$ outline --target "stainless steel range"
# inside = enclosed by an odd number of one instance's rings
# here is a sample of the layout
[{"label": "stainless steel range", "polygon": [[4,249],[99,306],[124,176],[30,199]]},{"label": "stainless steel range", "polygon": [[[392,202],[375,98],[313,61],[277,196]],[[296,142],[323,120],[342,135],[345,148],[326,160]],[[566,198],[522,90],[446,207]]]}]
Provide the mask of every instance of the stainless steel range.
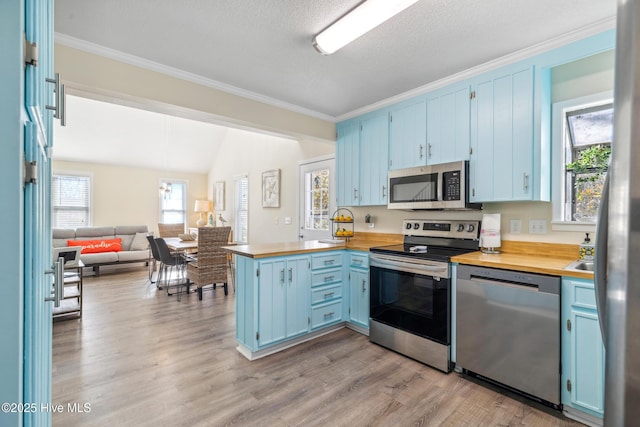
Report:
[{"label": "stainless steel range", "polygon": [[371,248],[370,266],[370,341],[386,347],[446,372],[451,372],[450,352],[451,340],[451,256],[479,250],[480,221],[412,220],[404,220],[403,224],[404,244]]}]

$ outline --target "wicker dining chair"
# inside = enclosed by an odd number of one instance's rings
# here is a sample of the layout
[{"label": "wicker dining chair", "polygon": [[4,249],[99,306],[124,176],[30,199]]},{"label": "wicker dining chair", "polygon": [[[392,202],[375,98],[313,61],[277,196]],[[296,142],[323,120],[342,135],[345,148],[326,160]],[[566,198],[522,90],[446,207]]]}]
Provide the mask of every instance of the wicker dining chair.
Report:
[{"label": "wicker dining chair", "polygon": [[198,230],[198,244],[197,261],[191,262],[187,264],[187,278],[197,286],[198,298],[202,300],[203,286],[212,285],[215,290],[216,284],[222,284],[224,288],[224,294],[228,295],[228,265],[227,252],[220,248],[228,244],[231,227],[200,227]]},{"label": "wicker dining chair", "polygon": [[185,232],[185,227],[183,223],[158,223],[159,237],[163,238],[172,237],[177,237]]}]

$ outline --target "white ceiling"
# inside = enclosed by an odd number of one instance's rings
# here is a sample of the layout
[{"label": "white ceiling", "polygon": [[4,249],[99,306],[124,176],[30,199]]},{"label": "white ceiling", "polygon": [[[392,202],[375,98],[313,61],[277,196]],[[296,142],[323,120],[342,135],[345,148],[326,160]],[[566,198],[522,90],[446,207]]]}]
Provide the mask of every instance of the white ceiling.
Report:
[{"label": "white ceiling", "polygon": [[497,58],[588,26],[614,22],[617,0],[422,0],[333,55],[323,57],[312,48],[311,41],[314,35],[358,4],[361,0],[193,0],[177,2],[170,0],[55,0],[55,28],[58,42],[69,43],[88,42],[203,77],[222,87],[299,109],[326,118],[338,118],[358,109]]},{"label": "white ceiling", "polygon": [[[110,55],[117,51],[130,60],[132,54],[139,63],[200,76],[215,87],[328,120],[341,120],[384,100],[500,57],[573,32],[613,27],[617,0],[422,0],[333,55],[321,56],[310,44],[314,35],[358,4],[361,0],[191,0],[178,2],[169,0],[55,0],[55,41],[99,53],[107,48]],[[88,161],[167,170],[206,172],[222,141],[233,129],[73,96],[69,96],[67,102],[68,127],[60,128],[56,120],[54,158],[77,161]]]},{"label": "white ceiling", "polygon": [[55,159],[81,162],[91,162],[154,169],[166,171],[188,171],[196,173],[208,173],[219,147],[229,132],[243,132],[224,127],[110,103],[74,96],[67,95],[66,102],[67,116],[73,119],[67,121],[67,127],[61,127],[55,120],[53,156]]}]

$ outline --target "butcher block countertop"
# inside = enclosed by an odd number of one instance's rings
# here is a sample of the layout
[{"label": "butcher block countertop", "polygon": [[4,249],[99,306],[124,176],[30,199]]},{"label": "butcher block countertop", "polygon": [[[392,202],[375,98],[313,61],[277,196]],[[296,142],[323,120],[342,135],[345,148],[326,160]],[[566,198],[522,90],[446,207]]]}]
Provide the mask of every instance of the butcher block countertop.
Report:
[{"label": "butcher block countertop", "polygon": [[453,257],[452,262],[463,264],[529,272],[534,273],[590,279],[593,279],[593,272],[572,270],[564,270],[566,266],[578,259],[578,245],[557,244],[533,242],[502,241],[501,254],[485,254],[479,251]]},{"label": "butcher block countertop", "polygon": [[271,243],[227,246],[223,248],[233,254],[252,258],[261,258],[309,253],[345,249],[367,251],[372,247],[397,244],[403,242],[403,236],[399,234],[371,233],[358,232],[346,243],[323,243],[317,240],[313,241],[301,241],[278,243]]}]

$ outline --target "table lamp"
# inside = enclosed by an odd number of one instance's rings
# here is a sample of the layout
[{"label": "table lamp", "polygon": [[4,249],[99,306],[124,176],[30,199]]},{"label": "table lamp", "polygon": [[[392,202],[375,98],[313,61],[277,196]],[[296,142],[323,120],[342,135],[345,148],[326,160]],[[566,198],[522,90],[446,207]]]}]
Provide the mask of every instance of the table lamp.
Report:
[{"label": "table lamp", "polygon": [[205,213],[209,212],[210,210],[210,202],[207,200],[196,200],[195,205],[194,211],[197,213],[200,213],[200,219],[195,223],[199,227],[204,227],[207,223],[206,219],[205,218]]}]

